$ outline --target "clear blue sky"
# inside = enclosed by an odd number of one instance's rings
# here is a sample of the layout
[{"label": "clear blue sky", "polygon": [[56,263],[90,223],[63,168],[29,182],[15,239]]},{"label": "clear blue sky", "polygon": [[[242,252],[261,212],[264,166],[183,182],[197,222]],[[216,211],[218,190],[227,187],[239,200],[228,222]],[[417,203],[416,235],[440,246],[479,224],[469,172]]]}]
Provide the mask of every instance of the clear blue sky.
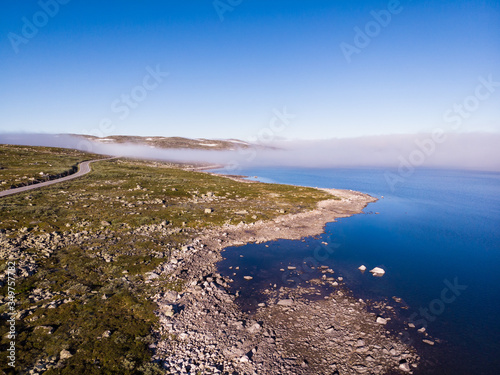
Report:
[{"label": "clear blue sky", "polygon": [[[281,137],[306,139],[417,132],[450,126],[442,119],[445,113],[474,93],[480,76],[500,82],[500,3],[496,1],[402,1],[388,24],[377,29],[371,12],[389,9],[389,1],[259,0],[228,1],[220,0],[217,4],[232,7],[220,17],[212,1],[121,1],[67,0],[48,16],[37,1],[3,0],[0,15],[0,130],[55,133],[127,134],[248,139],[269,126],[274,110],[285,108],[296,116],[285,129],[274,133]],[[500,86],[485,99],[479,100],[476,108],[463,119],[460,131],[500,131]],[[372,26],[371,42],[347,59],[341,49],[342,42],[355,46],[355,27],[364,30]],[[159,83],[147,77],[149,68],[157,68],[170,74]],[[123,96],[132,93],[143,101],[124,102]],[[26,20],[35,24],[36,36],[26,25]],[[150,90],[142,88],[144,77]],[[100,128],[102,120],[112,124]],[[57,0],[41,0],[49,4]]]}]

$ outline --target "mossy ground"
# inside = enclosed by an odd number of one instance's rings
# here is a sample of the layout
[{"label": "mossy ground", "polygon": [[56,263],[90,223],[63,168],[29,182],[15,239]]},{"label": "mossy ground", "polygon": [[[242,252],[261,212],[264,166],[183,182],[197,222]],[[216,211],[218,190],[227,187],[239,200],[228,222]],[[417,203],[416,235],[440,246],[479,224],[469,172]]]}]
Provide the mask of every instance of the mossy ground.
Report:
[{"label": "mossy ground", "polygon": [[[17,309],[33,312],[17,322],[17,364],[20,369],[32,368],[40,359],[56,358],[64,348],[74,354],[66,360],[63,367],[50,369],[47,374],[102,374],[123,374],[154,373],[158,370],[149,361],[152,353],[148,347],[156,323],[155,307],[147,298],[157,291],[144,282],[145,274],[168,259],[170,251],[190,241],[205,227],[270,219],[283,214],[300,212],[314,208],[318,201],[332,197],[316,189],[283,185],[240,182],[199,172],[186,171],[167,163],[120,159],[92,163],[92,172],[80,178],[0,199],[0,229],[7,238],[55,231],[65,235],[84,233],[89,240],[57,249],[49,258],[40,258],[36,274],[19,281],[16,286]],[[32,164],[46,162],[63,169],[79,161],[96,157],[70,150],[14,146],[2,146],[0,164],[9,166],[7,178],[17,180],[39,171]],[[6,365],[7,323],[0,326],[1,344],[1,368],[8,372],[10,368]],[[136,229],[167,222],[170,235],[164,237],[155,231],[140,233]],[[37,288],[50,291],[52,299],[35,302],[30,297]],[[165,280],[164,287],[182,291],[182,280]],[[63,298],[72,300],[50,309],[47,304]],[[17,164],[14,174],[13,160],[22,154],[24,162]],[[114,258],[110,263],[101,259],[104,253]],[[0,291],[2,297],[8,293],[5,285]],[[51,334],[37,327],[51,327]],[[6,305],[0,312],[6,313]]]},{"label": "mossy ground", "polygon": [[55,175],[68,171],[75,165],[82,161],[103,158],[105,156],[60,148],[7,145],[4,144],[0,146],[0,190],[4,190],[8,189],[13,185],[30,183],[36,180],[43,180],[44,176]]}]

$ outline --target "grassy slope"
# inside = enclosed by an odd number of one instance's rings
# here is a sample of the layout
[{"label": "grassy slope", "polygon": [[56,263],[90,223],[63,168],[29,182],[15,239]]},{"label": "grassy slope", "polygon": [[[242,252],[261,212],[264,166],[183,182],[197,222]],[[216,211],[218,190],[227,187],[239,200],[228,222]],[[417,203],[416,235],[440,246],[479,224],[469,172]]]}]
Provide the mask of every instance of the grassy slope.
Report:
[{"label": "grassy slope", "polygon": [[[50,258],[38,257],[38,272],[16,284],[18,311],[32,309],[29,318],[18,320],[18,365],[22,368],[32,367],[34,363],[42,358],[56,357],[63,348],[75,353],[62,369],[52,369],[47,373],[114,373],[119,374],[154,373],[154,368],[149,364],[150,352],[147,347],[152,329],[156,322],[154,307],[147,299],[150,294],[157,292],[144,283],[144,274],[166,260],[171,249],[180,247],[194,237],[203,227],[273,218],[285,212],[298,212],[313,208],[317,202],[330,196],[320,191],[308,188],[255,183],[247,184],[208,174],[181,170],[165,164],[125,160],[113,160],[93,163],[91,173],[78,179],[0,199],[0,229],[8,237],[18,237],[22,233],[40,234],[57,231],[64,236],[81,232],[90,239],[57,249]],[[166,236],[154,231],[143,235],[133,230],[146,225],[166,223],[170,234]],[[38,153],[35,148],[29,147],[30,157],[41,160],[48,156],[54,166],[54,155],[42,147]],[[49,299],[36,302],[29,298],[38,287],[50,291],[52,295]],[[2,338],[0,363],[5,370],[6,336],[7,325],[3,324],[0,328]],[[73,301],[51,309],[47,308],[47,303],[69,298]],[[166,287],[180,290],[182,284],[174,279]],[[38,256],[39,249],[26,247],[25,252]],[[107,263],[99,256],[105,253],[113,257],[113,261]],[[46,334],[40,327],[49,326],[55,331],[51,334]],[[111,331],[110,337],[97,339],[106,331]],[[73,151],[67,151],[73,163],[76,157]],[[1,297],[7,294],[5,285],[0,292]],[[57,150],[59,157],[63,158],[64,151]],[[205,213],[206,208],[214,209],[212,213]],[[0,272],[7,264],[0,264]],[[20,174],[28,174],[19,168]]]}]

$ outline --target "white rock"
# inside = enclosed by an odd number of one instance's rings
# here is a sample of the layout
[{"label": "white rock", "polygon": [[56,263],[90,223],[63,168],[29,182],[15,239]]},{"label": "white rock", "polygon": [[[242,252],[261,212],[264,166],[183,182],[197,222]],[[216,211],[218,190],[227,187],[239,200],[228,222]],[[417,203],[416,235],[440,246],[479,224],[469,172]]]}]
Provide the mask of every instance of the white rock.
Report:
[{"label": "white rock", "polygon": [[381,269],[383,268],[376,267],[369,271],[369,272],[373,274],[373,276],[381,276],[385,274],[385,270]]},{"label": "white rock", "polygon": [[399,369],[405,372],[410,372],[411,370],[408,363],[406,362],[399,364]]},{"label": "white rock", "polygon": [[433,341],[425,339],[424,339],[421,341],[429,345],[433,346],[435,343]]},{"label": "white rock", "polygon": [[281,306],[291,306],[293,304],[293,300],[291,299],[285,299],[278,301],[278,303],[277,304]]},{"label": "white rock", "polygon": [[244,276],[244,279],[247,280],[251,280],[254,278],[251,276]]},{"label": "white rock", "polygon": [[247,328],[247,331],[252,334],[257,332],[261,329],[261,325],[258,323],[254,323],[254,324]]},{"label": "white rock", "polygon": [[367,267],[364,265],[360,265],[362,266],[358,267],[359,270],[363,272],[366,271]]},{"label": "white rock", "polygon": [[72,355],[69,351],[64,349],[64,350],[61,351],[59,355],[61,360],[62,360],[72,357]]},{"label": "white rock", "polygon": [[101,336],[103,338],[107,338],[111,335],[111,331],[110,330],[106,330]]},{"label": "white rock", "polygon": [[250,361],[247,355],[242,356],[239,360],[241,362],[245,363]]},{"label": "white rock", "polygon": [[377,317],[376,322],[376,323],[384,325],[387,324],[387,320],[381,317]]}]

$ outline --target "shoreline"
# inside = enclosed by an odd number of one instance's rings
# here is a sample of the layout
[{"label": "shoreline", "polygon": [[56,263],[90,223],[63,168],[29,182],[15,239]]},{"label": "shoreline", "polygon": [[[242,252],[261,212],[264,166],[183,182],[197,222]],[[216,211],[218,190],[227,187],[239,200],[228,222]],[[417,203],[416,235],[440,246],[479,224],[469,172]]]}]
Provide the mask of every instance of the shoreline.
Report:
[{"label": "shoreline", "polygon": [[[296,240],[323,233],[327,223],[360,213],[370,203],[377,201],[374,197],[356,191],[333,189],[319,189],[340,198],[320,201],[315,209],[303,213],[283,215],[272,220],[204,229],[192,243],[173,255],[173,259],[159,267],[156,273],[167,276],[171,280],[182,279],[185,286],[181,292],[168,292],[156,295],[153,301],[159,305],[158,315],[160,319],[159,336],[169,337],[154,344],[155,354],[153,358],[173,373],[186,369],[209,372],[224,372],[280,374],[309,374],[313,365],[315,373],[410,373],[417,365],[419,359],[414,348],[404,344],[380,324],[376,323],[377,315],[368,311],[366,301],[353,299],[341,280],[319,280],[316,282],[334,285],[334,291],[322,300],[308,300],[303,296],[314,293],[314,287],[279,288],[268,291],[268,300],[253,313],[243,312],[237,303],[237,296],[230,292],[231,279],[223,277],[217,272],[217,264],[222,258],[221,253],[226,247],[284,239]],[[217,175],[248,183],[253,183],[238,176]]]}]

